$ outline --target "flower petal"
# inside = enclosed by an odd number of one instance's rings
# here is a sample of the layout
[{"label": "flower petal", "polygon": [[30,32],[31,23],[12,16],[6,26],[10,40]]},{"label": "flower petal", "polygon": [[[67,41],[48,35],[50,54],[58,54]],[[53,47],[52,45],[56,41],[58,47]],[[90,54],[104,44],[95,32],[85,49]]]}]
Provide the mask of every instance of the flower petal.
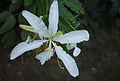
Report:
[{"label": "flower petal", "polygon": [[10,55],[10,59],[12,60],[23,54],[24,52],[34,49],[38,48],[45,42],[47,42],[47,40],[36,40],[30,43],[24,42],[23,42],[17,45],[12,51]]},{"label": "flower petal", "polygon": [[73,56],[77,57],[80,53],[81,51],[81,49],[77,47],[75,47],[73,54]]},{"label": "flower petal", "polygon": [[53,35],[53,40],[56,41],[54,40],[61,38],[59,37],[63,36],[63,33],[59,31],[57,33]]},{"label": "flower petal", "polygon": [[76,47],[78,45],[75,43],[71,43],[66,45],[68,51],[69,50],[70,50]]},{"label": "flower petal", "polygon": [[45,37],[49,38],[50,36],[48,29],[44,29],[40,31],[39,32],[39,36],[40,38]]},{"label": "flower petal", "polygon": [[47,29],[47,28],[44,23],[42,19],[43,18],[38,17],[35,15],[25,10],[21,12],[23,13],[22,14],[33,28],[37,33],[41,30],[43,29]]},{"label": "flower petal", "polygon": [[79,71],[76,64],[75,60],[68,54],[59,46],[58,46],[54,43],[52,44],[54,45],[56,52],[57,56],[61,59],[68,71],[73,77],[75,77],[79,75]]},{"label": "flower petal", "polygon": [[58,4],[57,0],[54,0],[52,4],[51,4],[49,16],[49,31],[51,36],[55,34],[57,31],[58,27],[59,13],[58,8]]},{"label": "flower petal", "polygon": [[88,31],[84,30],[77,30],[79,31],[74,31],[67,33],[62,36],[60,36],[62,37],[56,40],[57,41],[63,44],[68,43],[79,43],[83,41],[88,41],[89,39],[89,35]]},{"label": "flower petal", "polygon": [[53,56],[53,52],[51,51],[46,51],[44,52],[43,52],[37,55],[36,56],[35,58],[39,60],[40,60],[42,66],[46,61],[47,61]]}]

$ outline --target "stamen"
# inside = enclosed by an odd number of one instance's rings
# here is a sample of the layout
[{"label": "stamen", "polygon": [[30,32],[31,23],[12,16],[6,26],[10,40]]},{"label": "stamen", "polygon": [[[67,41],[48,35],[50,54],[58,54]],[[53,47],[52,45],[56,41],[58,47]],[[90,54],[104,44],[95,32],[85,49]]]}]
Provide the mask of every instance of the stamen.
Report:
[{"label": "stamen", "polygon": [[35,32],[35,30],[31,27],[33,26],[24,25],[20,24],[19,27],[23,29],[28,31]]},{"label": "stamen", "polygon": [[22,55],[21,58],[21,64],[24,64],[24,59]]},{"label": "stamen", "polygon": [[33,39],[34,40],[36,40],[38,35],[39,34],[35,33]]}]

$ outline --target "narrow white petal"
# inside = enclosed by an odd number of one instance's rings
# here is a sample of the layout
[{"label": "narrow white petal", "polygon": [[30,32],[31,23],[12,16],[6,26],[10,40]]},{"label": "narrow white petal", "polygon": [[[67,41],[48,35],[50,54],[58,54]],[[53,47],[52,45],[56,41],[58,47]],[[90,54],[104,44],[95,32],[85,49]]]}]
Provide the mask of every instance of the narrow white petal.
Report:
[{"label": "narrow white petal", "polygon": [[48,40],[36,40],[30,43],[24,42],[23,42],[17,45],[12,51],[10,55],[10,59],[12,60],[23,54],[24,52],[34,49],[39,48],[43,43],[47,41]]},{"label": "narrow white petal", "polygon": [[83,41],[88,41],[89,39],[89,35],[88,31],[84,30],[77,30],[79,31],[74,31],[67,33],[62,36],[60,36],[62,37],[56,40],[57,41],[63,44],[68,43],[79,43]]},{"label": "narrow white petal", "polygon": [[53,52],[51,51],[46,51],[44,52],[43,52],[37,55],[36,56],[35,58],[39,60],[40,60],[42,66],[46,61],[47,61],[53,56]]},{"label": "narrow white petal", "polygon": [[47,28],[44,23],[42,19],[43,18],[38,17],[35,15],[25,10],[21,12],[23,13],[22,14],[29,23],[37,33],[42,29],[46,28],[45,29]]},{"label": "narrow white petal", "polygon": [[59,31],[53,36],[53,39],[54,41],[58,39],[62,36],[63,36],[63,33]]},{"label": "narrow white petal", "polygon": [[67,69],[70,74],[74,77],[78,76],[79,75],[79,71],[75,61],[72,57],[68,54],[59,46],[58,46],[54,43],[52,44],[54,45],[56,52],[57,56],[60,58]]},{"label": "narrow white petal", "polygon": [[81,51],[81,49],[77,47],[75,47],[73,54],[73,56],[77,57],[80,53]]},{"label": "narrow white petal", "polygon": [[69,50],[70,50],[76,47],[78,45],[75,43],[71,43],[66,45],[68,51]]},{"label": "narrow white petal", "polygon": [[50,36],[48,29],[44,29],[40,31],[39,30],[39,34],[38,32],[40,38],[45,37],[49,38]]},{"label": "narrow white petal", "polygon": [[57,0],[54,0],[52,4],[51,4],[49,16],[49,31],[51,35],[51,36],[55,34],[57,31],[58,27],[59,13],[58,8],[58,4]]}]

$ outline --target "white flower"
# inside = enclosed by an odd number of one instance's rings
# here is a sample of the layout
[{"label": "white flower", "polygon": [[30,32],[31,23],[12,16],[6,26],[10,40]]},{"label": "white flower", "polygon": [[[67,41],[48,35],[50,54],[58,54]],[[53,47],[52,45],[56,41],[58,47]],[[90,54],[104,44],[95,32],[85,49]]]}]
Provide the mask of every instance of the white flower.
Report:
[{"label": "white flower", "polygon": [[[59,15],[58,8],[58,4],[57,0],[54,0],[52,4],[51,4],[49,16],[49,28],[47,28],[43,21],[41,17],[38,17],[31,13],[25,10],[22,13],[22,14],[27,20],[34,30],[34,31],[32,29],[32,33],[33,32],[39,33],[38,34],[41,39],[42,40],[34,40],[34,41],[29,43],[25,42],[23,42],[19,44],[13,49],[11,53],[11,57],[9,58],[14,59],[22,54],[27,51],[38,48],[44,43],[49,43],[49,44],[48,48],[44,51],[37,55],[36,56],[37,59],[40,60],[40,61],[42,65],[47,61],[53,56],[53,55],[55,51],[57,55],[60,60],[62,60],[63,63],[70,74],[74,77],[78,76],[79,75],[79,71],[76,64],[75,60],[68,54],[64,51],[62,47],[57,45],[57,43],[64,44],[75,44],[79,43],[83,41],[88,41],[89,39],[89,33],[85,30],[79,30],[70,32],[63,35],[63,33],[61,32],[57,32],[58,30],[58,25]],[[74,46],[75,47],[75,51],[73,53],[74,56],[78,56],[78,53],[80,53],[80,49],[78,47]],[[30,30],[31,32],[31,29]]]}]

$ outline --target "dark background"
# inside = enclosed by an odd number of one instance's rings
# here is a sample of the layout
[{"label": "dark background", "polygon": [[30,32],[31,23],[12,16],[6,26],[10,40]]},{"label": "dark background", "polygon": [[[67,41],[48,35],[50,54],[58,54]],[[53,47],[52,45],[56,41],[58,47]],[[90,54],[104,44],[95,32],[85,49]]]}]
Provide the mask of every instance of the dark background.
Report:
[{"label": "dark background", "polygon": [[[57,61],[55,56],[53,57],[47,62],[42,66],[37,60],[29,58],[29,54],[27,53],[23,55],[23,58],[21,57],[13,61],[10,61],[9,58],[10,53],[14,46],[10,48],[6,48],[5,50],[1,44],[0,47],[0,81],[64,81],[113,81],[119,81],[120,79],[120,69],[119,71],[120,65],[120,16],[120,0],[80,0],[84,8],[86,13],[85,15],[81,15],[78,19],[81,23],[82,27],[88,30],[90,34],[90,40],[87,42],[80,43],[79,46],[82,50],[81,55],[76,58],[75,59],[77,63],[78,67],[80,71],[80,75],[76,78],[71,77],[67,71],[66,70],[61,70],[58,66]],[[0,0],[0,12],[5,11],[3,10],[8,10],[8,8],[11,3],[9,0]]]}]

